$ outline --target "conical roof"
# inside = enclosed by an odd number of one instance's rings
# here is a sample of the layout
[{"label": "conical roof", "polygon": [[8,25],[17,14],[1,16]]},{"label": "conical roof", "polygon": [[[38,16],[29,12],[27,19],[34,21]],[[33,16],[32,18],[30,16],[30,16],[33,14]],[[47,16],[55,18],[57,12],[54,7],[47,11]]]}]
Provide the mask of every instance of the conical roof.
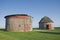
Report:
[{"label": "conical roof", "polygon": [[47,22],[52,22],[53,24],[53,22],[49,17],[45,16],[40,20],[40,22],[49,23]]}]

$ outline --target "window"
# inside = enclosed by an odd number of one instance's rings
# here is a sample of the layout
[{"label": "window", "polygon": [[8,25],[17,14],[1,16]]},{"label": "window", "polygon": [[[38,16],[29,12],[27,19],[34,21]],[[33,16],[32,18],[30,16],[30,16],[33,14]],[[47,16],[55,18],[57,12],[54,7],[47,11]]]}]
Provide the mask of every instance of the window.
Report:
[{"label": "window", "polygon": [[18,26],[21,27],[21,25]]}]

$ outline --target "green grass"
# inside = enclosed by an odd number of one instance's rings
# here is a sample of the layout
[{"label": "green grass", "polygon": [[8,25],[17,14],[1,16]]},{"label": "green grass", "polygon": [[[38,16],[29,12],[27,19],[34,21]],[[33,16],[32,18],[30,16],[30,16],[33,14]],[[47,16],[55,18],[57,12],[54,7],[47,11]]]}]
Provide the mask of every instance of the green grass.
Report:
[{"label": "green grass", "polygon": [[3,30],[0,30],[0,40],[60,40],[60,28],[58,31],[57,29],[53,31],[51,30],[52,31],[47,30],[43,31],[45,30],[41,31],[37,31],[27,32],[7,32]]}]

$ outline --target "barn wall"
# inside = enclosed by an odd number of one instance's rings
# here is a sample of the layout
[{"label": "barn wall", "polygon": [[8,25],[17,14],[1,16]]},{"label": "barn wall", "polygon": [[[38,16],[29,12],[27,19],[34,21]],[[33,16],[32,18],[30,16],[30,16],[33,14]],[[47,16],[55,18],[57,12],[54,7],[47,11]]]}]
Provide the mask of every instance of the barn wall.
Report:
[{"label": "barn wall", "polygon": [[25,32],[29,31],[32,31],[32,18],[27,16],[23,17],[25,16],[15,16],[17,17],[12,17],[6,18],[6,29],[7,31],[18,32],[22,32],[27,31]]},{"label": "barn wall", "polygon": [[39,29],[46,29],[46,25],[49,25],[49,30],[54,30],[54,28],[53,23],[39,23]]},{"label": "barn wall", "polygon": [[48,25],[49,24],[50,28],[49,26],[49,30],[54,30],[54,26],[53,23],[47,23],[45,24]]},{"label": "barn wall", "polygon": [[44,29],[44,24],[43,23],[39,23],[39,29]]},{"label": "barn wall", "polygon": [[44,26],[45,24],[44,28],[46,29],[46,25],[49,25],[49,30],[54,30],[54,28],[53,23],[45,23]]}]

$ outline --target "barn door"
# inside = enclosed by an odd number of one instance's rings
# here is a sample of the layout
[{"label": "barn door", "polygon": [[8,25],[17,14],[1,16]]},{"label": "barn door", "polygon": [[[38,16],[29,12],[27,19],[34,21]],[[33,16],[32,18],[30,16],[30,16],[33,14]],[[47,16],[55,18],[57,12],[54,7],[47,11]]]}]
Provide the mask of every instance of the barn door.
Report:
[{"label": "barn door", "polygon": [[46,25],[46,29],[49,29],[49,25]]}]

